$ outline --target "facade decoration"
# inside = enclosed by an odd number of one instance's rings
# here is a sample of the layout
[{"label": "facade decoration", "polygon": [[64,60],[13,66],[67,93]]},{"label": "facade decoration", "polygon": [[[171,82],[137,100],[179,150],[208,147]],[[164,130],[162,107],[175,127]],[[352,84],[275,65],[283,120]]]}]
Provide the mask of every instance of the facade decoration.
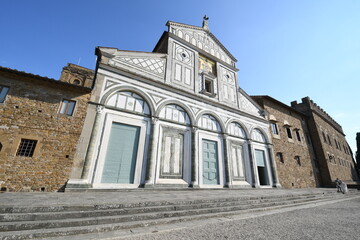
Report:
[{"label": "facade decoration", "polygon": [[95,109],[89,105],[86,124],[83,129],[83,135],[89,136],[87,140],[88,147],[78,148],[79,152],[85,151],[87,156],[73,164],[81,167],[74,171],[67,185],[67,190],[98,189],[176,187],[210,188],[279,187],[272,151],[271,140],[267,126],[267,121],[261,109],[246,93],[239,89],[235,64],[236,60],[216,38],[209,31],[207,22],[203,28],[172,22],[167,22],[169,29],[162,37],[152,53],[122,51],[112,48],[97,47],[96,52],[98,58],[96,82],[93,91],[93,104],[104,107],[102,113],[96,113]]},{"label": "facade decoration", "polygon": [[302,103],[293,102],[290,107],[267,96],[251,98],[239,87],[236,60],[231,54],[209,30],[208,17],[204,16],[202,27],[168,21],[167,28],[152,52],[123,51],[115,48],[96,47],[97,64],[96,72],[70,63],[64,67],[59,81],[10,69],[0,67],[0,191],[55,191],[64,189],[68,191],[84,191],[102,189],[151,188],[268,188],[276,187],[297,188],[321,186],[329,186],[337,177],[350,183],[358,180],[350,150],[341,127],[323,110],[308,98],[304,98]]}]

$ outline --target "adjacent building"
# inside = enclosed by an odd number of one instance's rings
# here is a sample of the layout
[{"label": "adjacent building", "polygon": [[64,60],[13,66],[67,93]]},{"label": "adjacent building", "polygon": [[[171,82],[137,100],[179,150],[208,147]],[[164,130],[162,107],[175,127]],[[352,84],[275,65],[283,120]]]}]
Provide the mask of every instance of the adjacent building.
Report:
[{"label": "adjacent building", "polygon": [[74,163],[72,176],[67,185],[67,190],[134,188],[142,187],[149,188],[164,187],[173,188],[274,187],[278,186],[276,169],[272,156],[271,137],[264,112],[238,85],[236,60],[231,54],[209,30],[207,22],[205,18],[202,27],[173,22],[167,22],[168,30],[162,36],[152,52],[123,51],[115,48],[103,47],[96,48],[97,64],[95,83],[82,134],[82,144],[78,149],[79,155],[85,154]]},{"label": "adjacent building", "polygon": [[316,159],[307,125],[307,116],[291,107],[269,96],[251,96],[253,100],[254,100],[268,112],[269,128],[271,132],[272,141],[276,165],[280,184],[285,188],[312,188],[320,186],[320,177]]},{"label": "adjacent building", "polygon": [[320,172],[321,180],[321,186],[327,187],[329,186],[333,186],[335,180],[338,178],[350,184],[351,184],[359,180],[356,169],[356,167],[351,150],[345,138],[345,135],[340,125],[325,112],[322,108],[312,101],[309,97],[303,98],[301,103],[297,103],[297,101],[291,102],[291,107],[304,114],[307,116],[307,123],[317,162],[317,165]]},{"label": "adjacent building", "polygon": [[71,171],[79,138],[82,128],[91,91],[89,88],[11,69],[0,67],[0,179],[1,191],[56,191],[64,187]]}]

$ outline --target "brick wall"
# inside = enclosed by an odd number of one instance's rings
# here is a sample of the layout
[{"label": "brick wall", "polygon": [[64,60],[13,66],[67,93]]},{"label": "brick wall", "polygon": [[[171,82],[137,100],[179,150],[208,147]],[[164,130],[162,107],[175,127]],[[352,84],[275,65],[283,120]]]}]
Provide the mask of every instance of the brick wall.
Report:
[{"label": "brick wall", "polygon": [[[317,169],[314,162],[314,154],[308,136],[308,131],[306,125],[305,116],[296,112],[289,107],[268,96],[262,97],[253,97],[269,114],[269,120],[277,125],[279,131],[278,135],[272,133],[272,139],[274,155],[280,183],[284,188],[303,188],[316,187],[318,184]],[[293,138],[289,138],[285,127],[289,128]],[[296,131],[298,131],[300,135],[300,142],[297,138]],[[280,160],[279,153],[281,153],[283,157],[283,161]],[[301,158],[299,163],[295,157]]]},{"label": "brick wall", "polygon": [[[0,183],[2,190],[13,191],[55,191],[60,189],[64,185],[68,178],[73,164],[73,159],[85,117],[87,105],[90,95],[90,89],[72,86],[72,85],[33,75],[14,71],[0,71],[0,85],[9,87],[9,91],[7,95],[4,103],[0,103],[0,142],[2,146],[0,150]],[[17,152],[21,139],[29,139],[38,141],[32,157],[17,156]],[[63,99],[76,100],[76,104],[73,116],[58,113],[60,105]]]},{"label": "brick wall", "polygon": [[315,152],[317,158],[322,179],[322,186],[332,186],[336,178],[350,182],[357,181],[358,177],[352,155],[341,126],[322,109],[308,97],[302,99],[302,103],[298,103],[295,101],[291,103],[292,107],[302,112],[308,116],[308,121],[309,131],[312,138]]}]

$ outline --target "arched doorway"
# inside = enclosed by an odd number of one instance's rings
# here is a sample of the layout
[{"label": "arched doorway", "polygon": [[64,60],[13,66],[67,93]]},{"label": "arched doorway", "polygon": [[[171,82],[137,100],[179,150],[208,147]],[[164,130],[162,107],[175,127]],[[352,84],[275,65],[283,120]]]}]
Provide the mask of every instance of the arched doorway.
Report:
[{"label": "arched doorway", "polygon": [[266,147],[266,140],[265,136],[260,130],[256,129],[254,129],[252,133],[252,139],[254,142],[254,153],[256,169],[258,181],[259,186],[271,186],[270,167],[267,150]]},{"label": "arched doorway", "polygon": [[136,187],[141,183],[142,173],[142,167],[144,160],[146,139],[148,134],[150,115],[150,111],[148,103],[139,95],[133,92],[127,91],[119,91],[109,96],[105,104],[106,112],[102,136],[100,143],[99,160],[97,166],[94,184],[100,187],[111,187],[132,186]]}]

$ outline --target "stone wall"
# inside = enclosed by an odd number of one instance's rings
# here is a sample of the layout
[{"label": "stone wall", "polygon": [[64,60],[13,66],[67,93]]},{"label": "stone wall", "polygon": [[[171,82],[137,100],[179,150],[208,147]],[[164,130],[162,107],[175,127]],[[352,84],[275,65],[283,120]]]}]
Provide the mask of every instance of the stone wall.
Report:
[{"label": "stone wall", "polygon": [[313,140],[313,145],[317,158],[322,179],[322,186],[332,186],[336,178],[350,182],[357,181],[358,177],[352,155],[341,126],[334,120],[321,108],[309,98],[307,97],[302,99],[301,104],[295,101],[291,103],[292,107],[302,112],[308,116],[308,124],[311,137]]},{"label": "stone wall", "polygon": [[[272,133],[272,139],[274,155],[280,183],[284,188],[307,188],[319,186],[318,171],[314,162],[315,158],[313,151],[306,124],[306,116],[294,110],[282,103],[268,96],[254,96],[253,99],[259,103],[269,114],[269,121],[276,124],[279,132],[279,134]],[[289,127],[292,134],[292,138],[288,138],[287,132],[285,127]],[[297,138],[296,131],[298,131],[300,135],[300,142]],[[279,154],[282,153],[283,160],[281,160]],[[300,162],[297,161],[296,157],[300,157]]]},{"label": "stone wall", "polygon": [[[0,103],[0,142],[2,146],[0,150],[0,183],[2,191],[57,191],[65,184],[70,174],[76,149],[86,113],[87,103],[90,96],[90,89],[76,86],[39,76],[2,68],[0,72],[0,85],[10,87],[4,103]],[[32,157],[16,156],[21,139],[29,139],[38,141]],[[75,109],[72,116],[58,113],[63,98],[76,101]]]}]

